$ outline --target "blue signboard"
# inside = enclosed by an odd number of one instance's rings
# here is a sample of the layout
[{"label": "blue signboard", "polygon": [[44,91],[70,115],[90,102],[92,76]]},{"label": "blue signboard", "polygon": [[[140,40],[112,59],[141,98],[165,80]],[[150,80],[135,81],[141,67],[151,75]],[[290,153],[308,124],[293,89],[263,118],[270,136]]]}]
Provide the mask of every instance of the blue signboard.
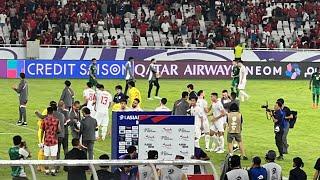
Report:
[{"label": "blue signboard", "polygon": [[[85,78],[83,79],[89,78],[89,67],[92,61],[78,60],[80,61],[74,60],[25,60],[25,72],[27,78],[60,78],[65,79],[78,78],[78,79]],[[125,61],[103,61],[99,60],[101,61],[97,61],[97,79],[123,79],[125,75]]]},{"label": "blue signboard", "polygon": [[139,135],[139,122],[140,116],[144,116],[145,117],[147,116],[154,117],[157,115],[171,115],[171,112],[113,112],[112,115],[112,159],[117,159],[122,155],[127,154],[126,150],[129,146],[133,145],[138,147]]}]

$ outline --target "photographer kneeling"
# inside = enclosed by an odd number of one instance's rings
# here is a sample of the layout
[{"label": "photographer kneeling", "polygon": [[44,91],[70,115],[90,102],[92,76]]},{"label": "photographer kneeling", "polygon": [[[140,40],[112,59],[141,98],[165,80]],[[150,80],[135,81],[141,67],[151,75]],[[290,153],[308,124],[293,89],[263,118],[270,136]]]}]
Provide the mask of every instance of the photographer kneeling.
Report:
[{"label": "photographer kneeling", "polygon": [[284,125],[284,114],[281,108],[282,107],[282,103],[278,101],[277,101],[274,107],[274,111],[268,111],[268,112],[274,123],[275,140],[276,144],[277,147],[280,155],[277,158],[277,160],[283,160],[283,141],[282,141]]}]

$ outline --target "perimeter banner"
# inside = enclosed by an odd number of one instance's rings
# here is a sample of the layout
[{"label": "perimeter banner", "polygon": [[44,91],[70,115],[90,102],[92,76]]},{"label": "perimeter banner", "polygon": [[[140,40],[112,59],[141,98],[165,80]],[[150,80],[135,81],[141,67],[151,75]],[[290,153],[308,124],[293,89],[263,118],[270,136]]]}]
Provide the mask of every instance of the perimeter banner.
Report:
[{"label": "perimeter banner", "polygon": [[[197,61],[158,61],[156,66],[161,75],[161,78],[166,79],[231,79],[232,63],[230,62],[219,62]],[[312,73],[315,72],[316,67],[320,67],[320,63],[302,62],[259,62],[245,62],[244,64],[248,71],[248,79],[309,79]],[[135,61],[135,74],[137,78],[148,78],[147,71],[150,62],[142,61]]]},{"label": "perimeter banner", "polygon": [[[89,70],[90,61],[84,60],[80,60],[76,61],[72,60],[0,60],[0,78],[19,78],[19,72],[25,72],[27,78],[34,78],[51,79],[55,78],[66,79],[70,79],[74,78],[79,79],[87,79],[89,76]],[[222,61],[218,62],[214,61],[186,60],[179,60],[175,61],[158,61],[156,65],[163,79],[231,79],[232,61]],[[248,71],[248,79],[289,79],[293,80],[298,79],[309,79],[312,73],[315,72],[316,67],[320,67],[320,62],[277,62],[246,62],[244,63]],[[97,71],[98,79],[124,79],[125,73],[125,65],[126,61],[121,60],[117,61],[105,61],[99,60],[97,66]],[[134,73],[137,79],[147,79],[148,77],[147,71],[150,61],[140,61],[136,60],[134,63]]]}]

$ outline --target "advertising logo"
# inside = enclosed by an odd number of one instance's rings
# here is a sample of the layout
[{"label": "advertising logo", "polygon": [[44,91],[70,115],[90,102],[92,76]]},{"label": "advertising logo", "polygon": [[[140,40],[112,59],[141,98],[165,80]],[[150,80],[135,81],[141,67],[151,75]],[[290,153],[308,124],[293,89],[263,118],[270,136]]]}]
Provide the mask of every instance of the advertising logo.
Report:
[{"label": "advertising logo", "polygon": [[171,153],[166,152],[168,151],[162,151],[160,154],[163,156],[173,156],[173,154]]},{"label": "advertising logo", "polygon": [[170,141],[174,140],[173,139],[167,136],[161,136],[161,140]]},{"label": "advertising logo", "polygon": [[155,136],[146,135],[145,138],[146,139],[150,141],[154,141],[155,137]]},{"label": "advertising logo", "polygon": [[163,147],[167,149],[172,149],[172,144],[167,143],[163,143],[162,146]]},{"label": "advertising logo", "polygon": [[183,133],[190,133],[190,131],[185,129],[186,128],[180,128],[179,127],[178,132]]},{"label": "advertising logo", "polygon": [[6,68],[7,66],[6,75],[7,73],[7,78],[18,78],[20,73],[23,72],[25,72],[25,61],[23,60],[8,60],[7,63]]},{"label": "advertising logo", "polygon": [[187,135],[180,135],[179,138],[184,141],[190,141],[190,137]]},{"label": "advertising logo", "polygon": [[286,77],[290,77],[289,78],[294,80],[295,79],[299,76],[301,75],[301,70],[298,64],[296,63],[289,63],[287,66],[287,71],[286,69],[285,75]]},{"label": "advertising logo", "polygon": [[121,120],[138,120],[139,118],[139,116],[137,115],[120,115],[119,118]]},{"label": "advertising logo", "polygon": [[172,133],[172,128],[163,128],[163,131],[167,133]]},{"label": "advertising logo", "polygon": [[149,133],[156,133],[156,131],[150,128],[146,128],[145,127],[144,132]]}]

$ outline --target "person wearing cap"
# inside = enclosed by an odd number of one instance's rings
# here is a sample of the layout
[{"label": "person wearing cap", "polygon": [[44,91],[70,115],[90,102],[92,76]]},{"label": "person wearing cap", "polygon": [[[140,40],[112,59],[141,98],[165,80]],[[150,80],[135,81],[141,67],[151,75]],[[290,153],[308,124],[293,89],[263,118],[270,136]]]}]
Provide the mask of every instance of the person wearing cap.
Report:
[{"label": "person wearing cap", "polygon": [[[139,180],[154,179],[155,175],[153,169],[148,165],[141,165],[143,166],[138,166],[138,178]],[[154,150],[150,150],[149,152],[148,150],[148,158],[146,159],[150,160],[154,160],[158,159],[158,151]],[[156,175],[158,175],[157,173]]]},{"label": "person wearing cap", "polygon": [[283,152],[284,154],[288,154],[288,148],[289,146],[287,140],[287,136],[289,132],[290,128],[290,126],[289,122],[292,118],[293,120],[293,114],[291,112],[290,108],[288,108],[288,107],[284,105],[284,99],[282,98],[278,98],[280,99],[276,100],[282,104],[281,109],[282,110],[284,114],[284,118],[283,125],[284,126],[283,133],[282,142],[283,140]]},{"label": "person wearing cap", "polygon": [[126,96],[129,88],[128,83],[132,81],[135,81],[134,72],[134,67],[133,62],[134,64],[134,59],[133,57],[129,57],[128,61],[125,65],[125,76],[126,84],[124,93]]},{"label": "person wearing cap", "polygon": [[96,74],[97,76],[97,62],[95,57],[94,59],[93,57],[92,62],[89,67],[89,81],[95,88],[97,84]]},{"label": "person wearing cap", "polygon": [[261,166],[261,158],[257,156],[253,158],[252,162],[252,166],[248,172],[249,174],[250,180],[262,180],[262,179],[266,180],[267,178],[267,170]]},{"label": "person wearing cap", "polygon": [[241,160],[240,156],[236,155],[232,155],[230,159],[231,171],[227,172],[225,178],[223,179],[228,180],[235,180],[239,179],[248,180],[249,178],[248,171],[245,170],[241,168]]},{"label": "person wearing cap", "polygon": [[289,180],[307,180],[307,176],[305,172],[301,169],[304,167],[304,164],[301,158],[300,157],[296,157],[294,158],[293,159],[293,165],[294,169],[291,170],[289,176]]},{"label": "person wearing cap", "polygon": [[284,122],[283,124],[284,118],[284,114],[282,110],[281,111],[282,103],[278,101],[277,101],[274,106],[274,112],[268,112],[274,123],[274,124],[275,142],[279,152],[279,157],[276,158],[279,160],[283,160],[283,139],[282,141],[283,136]]},{"label": "person wearing cap", "polygon": [[279,165],[275,162],[276,156],[276,152],[273,150],[269,150],[266,155],[265,159],[267,163],[262,166],[264,168],[267,170],[267,180],[281,180],[282,178],[282,169],[280,165]]}]

